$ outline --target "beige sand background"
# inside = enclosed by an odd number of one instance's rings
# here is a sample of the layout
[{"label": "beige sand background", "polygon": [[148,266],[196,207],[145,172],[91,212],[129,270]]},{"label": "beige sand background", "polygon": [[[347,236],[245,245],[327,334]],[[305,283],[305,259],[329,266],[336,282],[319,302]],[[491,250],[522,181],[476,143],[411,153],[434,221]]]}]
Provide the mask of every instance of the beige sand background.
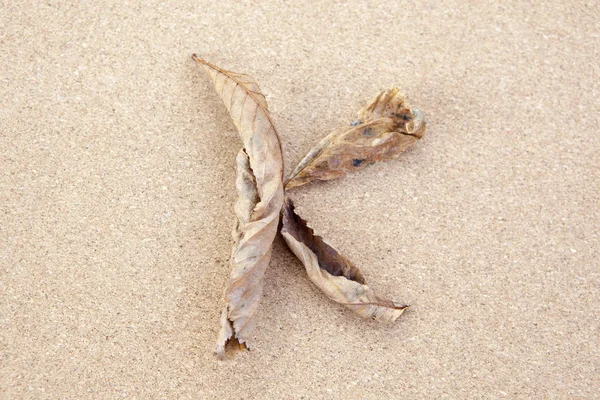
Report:
[{"label": "beige sand background", "polygon": [[[589,399],[600,397],[600,296],[599,241],[600,165],[599,110],[600,6],[595,2],[469,2],[173,1],[162,2],[2,2],[0,13],[0,395],[1,399],[166,398],[244,399],[531,398]],[[212,354],[227,276],[234,199],[234,158],[240,146],[233,124],[205,75],[189,56],[195,52],[229,69],[251,73],[260,81],[281,134],[288,172],[322,136],[343,122],[380,89],[397,83],[428,116],[428,136],[400,159],[371,167],[339,181],[310,185],[293,192],[299,211],[321,235],[359,265],[373,288],[413,307],[390,327],[361,319],[325,298],[307,279],[302,266],[277,238],[256,328],[255,350],[225,362],[217,362]]]}]

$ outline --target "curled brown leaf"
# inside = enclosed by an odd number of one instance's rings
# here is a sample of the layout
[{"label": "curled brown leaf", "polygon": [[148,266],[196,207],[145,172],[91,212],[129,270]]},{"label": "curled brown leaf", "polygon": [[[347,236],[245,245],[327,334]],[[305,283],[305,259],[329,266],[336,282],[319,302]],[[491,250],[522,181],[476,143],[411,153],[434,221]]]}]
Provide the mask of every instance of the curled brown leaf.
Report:
[{"label": "curled brown leaf", "polygon": [[348,172],[361,169],[376,162],[394,158],[413,144],[425,134],[426,126],[422,112],[418,109],[409,107],[403,94],[398,88],[394,87],[383,91],[374,99],[359,111],[351,125],[338,128],[319,142],[304,158],[296,167],[286,182],[286,189],[301,186],[315,180],[330,180],[343,176]]},{"label": "curled brown leaf", "polygon": [[220,68],[194,55],[193,59],[201,65],[212,80],[215,88],[226,106],[241,137],[243,148],[238,154],[236,187],[238,192],[238,199],[235,208],[237,218],[233,234],[235,243],[231,260],[232,270],[225,293],[225,306],[221,319],[221,329],[218,336],[216,352],[218,357],[223,358],[228,341],[237,341],[241,347],[247,346],[253,326],[253,317],[259,305],[264,283],[263,277],[270,261],[272,244],[277,231],[280,212],[283,201],[283,163],[281,146],[278,134],[270,116],[266,100],[255,80],[248,75],[237,73]]},{"label": "curled brown leaf", "polygon": [[359,269],[349,260],[332,247],[325,243],[321,237],[314,235],[314,231],[308,227],[306,221],[295,213],[293,202],[287,196],[282,211],[283,216],[281,233],[289,247],[302,262],[311,281],[318,287],[332,300],[344,305],[364,317],[371,318],[380,322],[391,322],[397,319],[408,306],[395,304],[392,300],[377,295],[366,283]]}]

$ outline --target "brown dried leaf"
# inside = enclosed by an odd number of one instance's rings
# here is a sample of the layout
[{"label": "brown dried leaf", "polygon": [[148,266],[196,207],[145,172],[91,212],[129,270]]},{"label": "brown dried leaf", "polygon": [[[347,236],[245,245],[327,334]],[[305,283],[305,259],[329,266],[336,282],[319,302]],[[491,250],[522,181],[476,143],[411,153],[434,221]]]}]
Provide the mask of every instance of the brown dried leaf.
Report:
[{"label": "brown dried leaf", "polygon": [[225,70],[193,55],[193,59],[200,64],[211,78],[217,92],[221,97],[230,114],[243,142],[243,148],[237,155],[237,174],[236,185],[239,197],[235,207],[237,219],[233,233],[235,242],[231,260],[232,270],[225,294],[226,305],[221,318],[221,329],[218,336],[216,354],[222,358],[228,342],[238,342],[241,347],[247,346],[253,324],[253,319],[262,295],[263,277],[270,260],[272,243],[278,228],[279,216],[283,201],[283,162],[280,140],[269,113],[266,100],[255,80],[250,76]]},{"label": "brown dried leaf", "polygon": [[346,306],[362,316],[374,319],[380,322],[391,322],[396,320],[408,306],[396,304],[391,300],[378,296],[366,283],[359,269],[349,260],[332,247],[325,243],[321,237],[314,235],[314,231],[308,227],[306,221],[296,214],[291,200],[287,196],[282,210],[283,216],[283,225],[281,232],[287,244],[304,265],[311,281],[323,291],[330,299]]},{"label": "brown dried leaf", "polygon": [[382,92],[358,112],[352,124],[337,129],[323,139],[307,154],[290,175],[286,184],[286,189],[301,186],[315,180],[331,180],[342,176],[351,171],[362,169],[369,165],[379,161],[395,158],[402,152],[412,145],[425,134],[426,126],[422,112],[418,109],[409,107],[404,96],[398,88],[394,87]]}]

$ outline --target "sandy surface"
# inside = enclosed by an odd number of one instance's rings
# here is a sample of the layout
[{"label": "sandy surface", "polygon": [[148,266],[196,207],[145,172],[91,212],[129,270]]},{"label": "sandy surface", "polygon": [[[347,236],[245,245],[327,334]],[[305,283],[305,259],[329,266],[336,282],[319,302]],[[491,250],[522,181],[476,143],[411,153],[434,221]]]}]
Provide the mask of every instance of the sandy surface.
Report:
[{"label": "sandy surface", "polygon": [[[600,242],[600,137],[599,108],[600,8],[596,2],[557,2],[536,6],[515,2],[342,2],[174,1],[162,2],[3,2],[0,11],[0,376],[0,399],[167,398],[245,399],[528,398],[592,399],[600,397]],[[301,215],[325,238],[361,267],[372,288],[413,306],[391,327],[364,320],[323,297],[280,238],[276,240],[257,325],[254,350],[226,362],[216,362],[212,354],[229,266],[234,193],[234,158],[241,144],[229,117],[200,68],[189,57],[195,52],[227,68],[250,73],[261,83],[282,138],[287,172],[325,134],[344,121],[380,89],[397,83],[428,116],[428,136],[398,160],[376,165],[339,181],[309,185],[293,193]]]}]

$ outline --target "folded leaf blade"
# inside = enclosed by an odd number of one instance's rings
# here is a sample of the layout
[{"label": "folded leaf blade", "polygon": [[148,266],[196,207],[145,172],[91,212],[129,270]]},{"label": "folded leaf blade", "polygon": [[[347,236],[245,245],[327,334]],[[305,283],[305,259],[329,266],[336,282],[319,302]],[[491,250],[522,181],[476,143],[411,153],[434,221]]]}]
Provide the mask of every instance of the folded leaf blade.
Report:
[{"label": "folded leaf blade", "polygon": [[306,221],[296,214],[291,199],[286,198],[282,211],[283,215],[281,233],[289,247],[302,262],[311,281],[325,293],[331,300],[344,305],[365,318],[371,318],[383,323],[395,321],[404,311],[409,306],[399,305],[388,299],[377,295],[366,283],[359,269],[349,260],[323,241],[321,237],[315,235],[312,229],[307,226]]}]

